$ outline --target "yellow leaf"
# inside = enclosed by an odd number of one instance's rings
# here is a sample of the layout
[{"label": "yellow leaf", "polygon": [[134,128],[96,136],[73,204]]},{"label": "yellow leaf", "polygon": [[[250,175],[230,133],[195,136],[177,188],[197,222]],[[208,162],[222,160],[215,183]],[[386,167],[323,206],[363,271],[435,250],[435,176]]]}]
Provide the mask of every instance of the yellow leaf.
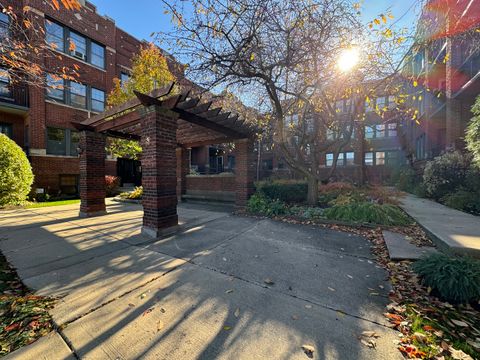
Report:
[{"label": "yellow leaf", "polygon": [[373,20],[376,25],[380,25],[380,20],[376,18]]},{"label": "yellow leaf", "polygon": [[250,61],[253,61],[255,58],[255,56],[253,52],[250,57]]},{"label": "yellow leaf", "polygon": [[413,87],[417,87],[418,86],[418,82],[416,81],[417,80],[413,81]]},{"label": "yellow leaf", "polygon": [[383,14],[381,14],[381,18],[384,24],[388,23],[387,22],[387,17]]}]

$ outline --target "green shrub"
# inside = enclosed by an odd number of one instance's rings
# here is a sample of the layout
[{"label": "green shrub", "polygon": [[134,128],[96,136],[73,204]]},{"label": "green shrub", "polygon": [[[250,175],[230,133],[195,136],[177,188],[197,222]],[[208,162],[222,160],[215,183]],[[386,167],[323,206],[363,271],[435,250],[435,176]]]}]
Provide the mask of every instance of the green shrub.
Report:
[{"label": "green shrub", "polygon": [[324,214],[327,219],[344,221],[349,222],[367,223],[392,226],[403,225],[407,225],[412,222],[409,217],[396,206],[388,204],[380,204],[368,202],[358,202],[344,205],[337,205],[325,210]]},{"label": "green shrub", "polygon": [[453,152],[448,152],[427,163],[424,170],[423,181],[427,195],[437,200],[438,200],[450,193],[466,185],[467,176],[471,170],[469,157],[457,151]]},{"label": "green shrub", "polygon": [[125,199],[138,200],[142,198],[143,192],[143,187],[141,186],[137,187],[136,186],[132,192],[125,192],[120,194],[120,198],[121,197]]},{"label": "green shrub", "polygon": [[288,207],[282,202],[278,200],[273,200],[269,199],[259,192],[251,196],[247,204],[247,212],[258,215],[273,216],[284,215],[289,213]]},{"label": "green shrub", "polygon": [[417,176],[415,171],[412,167],[408,166],[404,166],[393,169],[390,182],[391,181],[392,185],[396,186],[399,190],[409,192],[413,192],[416,186],[417,182]]},{"label": "green shrub", "polygon": [[14,141],[10,139],[4,134],[0,134],[0,206],[11,205],[18,205],[25,201],[30,191],[34,179],[31,166],[25,154],[19,146]]},{"label": "green shrub", "polygon": [[442,254],[432,254],[417,261],[413,266],[414,270],[420,275],[425,286],[429,287],[443,300],[452,303],[458,303],[477,302],[480,298],[480,261],[465,257],[455,257]]},{"label": "green shrub", "polygon": [[308,187],[306,182],[302,182],[280,181],[270,181],[266,182],[260,182],[256,184],[257,191],[261,193],[269,199],[273,200],[277,200],[288,203],[298,203],[305,202],[307,198]]},{"label": "green shrub", "polygon": [[480,192],[475,193],[464,189],[460,189],[453,193],[448,194],[441,199],[442,203],[449,207],[459,210],[469,212],[475,214],[480,214]]}]

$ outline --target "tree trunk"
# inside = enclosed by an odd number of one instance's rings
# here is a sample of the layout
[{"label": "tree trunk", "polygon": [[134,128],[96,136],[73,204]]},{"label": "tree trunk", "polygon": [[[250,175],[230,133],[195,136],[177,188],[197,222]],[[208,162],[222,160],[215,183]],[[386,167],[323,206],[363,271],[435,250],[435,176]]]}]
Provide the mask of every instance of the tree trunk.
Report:
[{"label": "tree trunk", "polygon": [[308,186],[307,203],[310,205],[315,205],[315,207],[318,203],[318,186],[319,182],[317,178],[315,177],[309,177],[308,180]]}]

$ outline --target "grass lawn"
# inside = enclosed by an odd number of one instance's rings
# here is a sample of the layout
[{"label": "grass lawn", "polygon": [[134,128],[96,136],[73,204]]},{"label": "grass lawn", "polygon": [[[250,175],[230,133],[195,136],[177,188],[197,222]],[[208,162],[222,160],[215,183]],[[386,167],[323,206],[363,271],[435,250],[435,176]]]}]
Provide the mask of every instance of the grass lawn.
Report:
[{"label": "grass lawn", "polygon": [[79,204],[81,200],[79,199],[73,199],[71,200],[64,200],[47,202],[31,203],[25,206],[25,208],[38,208],[49,207],[65,205],[78,204]]},{"label": "grass lawn", "polygon": [[51,331],[53,325],[48,310],[52,308],[54,303],[54,299],[33,295],[29,289],[25,287],[18,277],[15,270],[11,268],[5,258],[0,253],[0,358],[11,352],[19,348],[32,342]]}]

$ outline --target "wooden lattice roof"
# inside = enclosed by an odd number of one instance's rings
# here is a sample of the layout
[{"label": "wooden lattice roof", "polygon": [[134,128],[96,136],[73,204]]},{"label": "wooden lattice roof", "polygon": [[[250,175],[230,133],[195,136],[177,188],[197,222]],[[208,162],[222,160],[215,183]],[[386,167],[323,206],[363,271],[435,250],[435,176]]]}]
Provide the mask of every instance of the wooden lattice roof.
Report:
[{"label": "wooden lattice roof", "polygon": [[100,132],[112,137],[139,140],[141,131],[141,114],[138,110],[145,106],[155,105],[174,112],[178,114],[177,142],[184,146],[198,146],[217,143],[228,142],[253,136],[258,129],[242,120],[238,115],[223,110],[219,107],[211,109],[212,101],[202,102],[200,97],[191,96],[189,91],[178,94],[172,94],[174,83],[166,87],[154,90],[148,94],[135,92],[136,98],[130,100],[121,105],[116,106],[83,121],[74,123],[76,129]]}]

